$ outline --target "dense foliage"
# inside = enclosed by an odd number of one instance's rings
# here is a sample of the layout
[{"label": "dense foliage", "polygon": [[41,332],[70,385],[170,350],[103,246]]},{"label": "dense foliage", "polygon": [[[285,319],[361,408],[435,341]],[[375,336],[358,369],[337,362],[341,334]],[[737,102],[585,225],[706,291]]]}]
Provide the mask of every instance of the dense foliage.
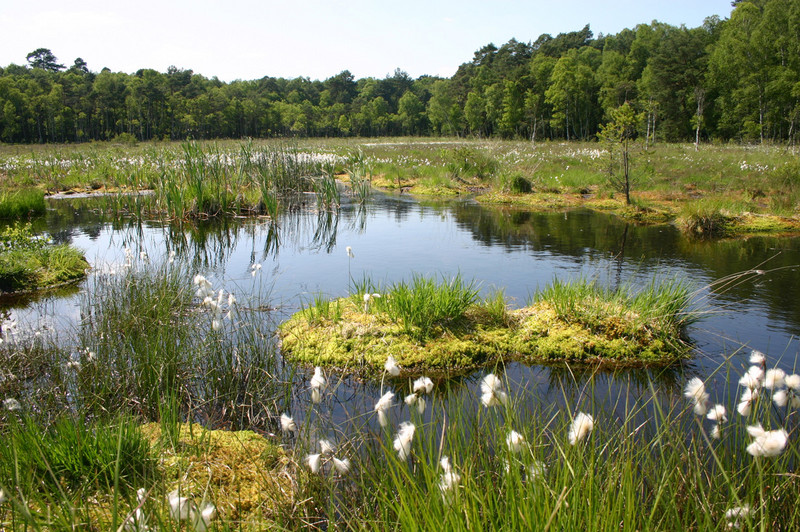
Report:
[{"label": "dense foliage", "polygon": [[48,49],[40,48],[27,56],[29,67],[12,64],[0,70],[0,142],[68,142],[115,139],[128,140],[263,137],[279,135],[325,136],[464,135],[562,139],[592,139],[613,110],[628,101],[643,118],[640,134],[649,141],[718,139],[786,141],[794,139],[800,107],[800,3],[796,0],[753,0],[736,4],[729,20],[711,16],[698,28],[677,27],[655,21],[611,35],[593,35],[589,27],[554,37],[544,34],[529,44],[512,39],[498,48],[491,43],[483,47],[449,79],[423,76],[415,80],[399,69],[385,79],[367,78],[357,80],[346,70],[326,80],[271,78],[227,83],[170,66],[165,74],[146,68],[131,74],[110,71],[92,72],[80,57],[67,70]]}]

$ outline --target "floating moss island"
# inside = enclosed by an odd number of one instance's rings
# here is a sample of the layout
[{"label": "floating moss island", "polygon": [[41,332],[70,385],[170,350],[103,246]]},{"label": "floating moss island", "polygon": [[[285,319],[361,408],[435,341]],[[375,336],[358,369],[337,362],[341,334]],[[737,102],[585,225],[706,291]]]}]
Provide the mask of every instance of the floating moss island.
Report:
[{"label": "floating moss island", "polygon": [[569,282],[556,281],[536,293],[530,306],[509,310],[502,292],[481,300],[475,283],[464,283],[459,277],[437,283],[434,279],[415,277],[411,283],[398,283],[382,293],[363,287],[350,297],[331,300],[320,297],[278,327],[284,354],[290,360],[375,375],[381,372],[387,357],[391,355],[406,372],[464,371],[508,360],[536,363],[565,361],[621,365],[666,365],[687,357],[690,349],[684,335],[685,327],[697,318],[689,308],[691,296],[686,284],[675,281],[653,283],[637,293],[627,287],[608,289],[586,279]]},{"label": "floating moss island", "polygon": [[74,247],[65,244],[54,245],[44,239],[33,235],[29,224],[9,227],[0,232],[0,294],[33,291],[58,286],[84,278],[89,265],[81,251]]}]

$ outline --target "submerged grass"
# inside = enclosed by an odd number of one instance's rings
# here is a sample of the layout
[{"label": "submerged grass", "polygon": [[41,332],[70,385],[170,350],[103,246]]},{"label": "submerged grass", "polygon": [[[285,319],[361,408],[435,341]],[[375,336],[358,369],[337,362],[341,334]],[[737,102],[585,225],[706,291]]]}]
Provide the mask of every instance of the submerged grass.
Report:
[{"label": "submerged grass", "polygon": [[[460,276],[440,281],[415,275],[411,282],[396,283],[380,294],[371,292],[372,284],[364,281],[357,285],[368,290],[334,301],[323,300],[293,316],[279,328],[284,354],[293,360],[320,365],[331,365],[352,371],[376,374],[389,354],[409,372],[454,370],[462,372],[499,361],[517,359],[529,362],[562,360],[617,364],[672,363],[686,356],[690,348],[683,338],[683,329],[698,317],[691,307],[691,294],[686,284],[675,281],[653,282],[638,293],[628,288],[607,289],[585,280],[567,283],[557,280],[549,287],[538,292],[532,304],[524,308],[509,311],[501,294],[480,300],[476,282],[463,282]],[[330,308],[336,307],[335,319],[330,318]]]}]

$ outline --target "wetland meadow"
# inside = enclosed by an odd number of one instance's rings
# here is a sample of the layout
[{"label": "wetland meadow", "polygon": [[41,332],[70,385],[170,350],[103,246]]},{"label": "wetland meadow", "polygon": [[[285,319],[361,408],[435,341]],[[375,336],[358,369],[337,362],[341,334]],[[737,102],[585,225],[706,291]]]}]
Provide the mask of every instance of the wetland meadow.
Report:
[{"label": "wetland meadow", "polygon": [[[794,148],[782,146],[659,144],[632,153],[631,204],[608,173],[614,160],[603,143],[394,138],[0,146],[0,216],[3,220],[0,274],[22,279],[26,290],[3,284],[0,365],[0,528],[11,530],[193,530],[334,529],[373,530],[620,530],[796,530],[800,525],[798,446],[800,297],[800,168]],[[80,276],[43,279],[9,255],[27,246],[51,252],[57,245],[81,255]]]}]

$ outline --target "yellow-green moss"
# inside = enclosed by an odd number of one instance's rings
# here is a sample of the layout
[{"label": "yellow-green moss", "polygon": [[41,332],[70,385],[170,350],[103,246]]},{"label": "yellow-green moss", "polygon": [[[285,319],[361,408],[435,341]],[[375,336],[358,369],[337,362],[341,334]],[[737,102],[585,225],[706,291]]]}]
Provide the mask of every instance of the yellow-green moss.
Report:
[{"label": "yellow-green moss", "polygon": [[180,488],[182,495],[200,501],[204,495],[217,506],[220,520],[225,522],[264,523],[280,515],[285,515],[285,510],[296,505],[292,463],[288,455],[280,448],[259,434],[249,431],[208,430],[197,424],[182,424],[179,429],[178,445],[173,448],[162,445],[161,424],[151,423],[143,426],[142,431],[150,440],[154,451],[159,457],[159,468],[164,481],[164,493]]},{"label": "yellow-green moss", "polygon": [[310,321],[307,311],[297,313],[279,327],[284,355],[292,360],[310,364],[331,366],[366,374],[378,374],[388,355],[393,356],[400,366],[412,373],[422,371],[466,370],[491,364],[499,360],[550,361],[577,361],[608,362],[616,364],[667,363],[686,356],[686,346],[678,339],[667,341],[654,335],[646,328],[630,333],[635,316],[627,316],[623,308],[596,323],[570,323],[561,318],[547,302],[541,301],[529,307],[509,311],[505,325],[492,322],[485,312],[468,312],[465,321],[456,328],[439,330],[421,340],[421,335],[407,334],[400,325],[390,321],[387,315],[379,312],[367,313],[350,298],[338,300],[342,316],[335,320],[317,318]]}]

